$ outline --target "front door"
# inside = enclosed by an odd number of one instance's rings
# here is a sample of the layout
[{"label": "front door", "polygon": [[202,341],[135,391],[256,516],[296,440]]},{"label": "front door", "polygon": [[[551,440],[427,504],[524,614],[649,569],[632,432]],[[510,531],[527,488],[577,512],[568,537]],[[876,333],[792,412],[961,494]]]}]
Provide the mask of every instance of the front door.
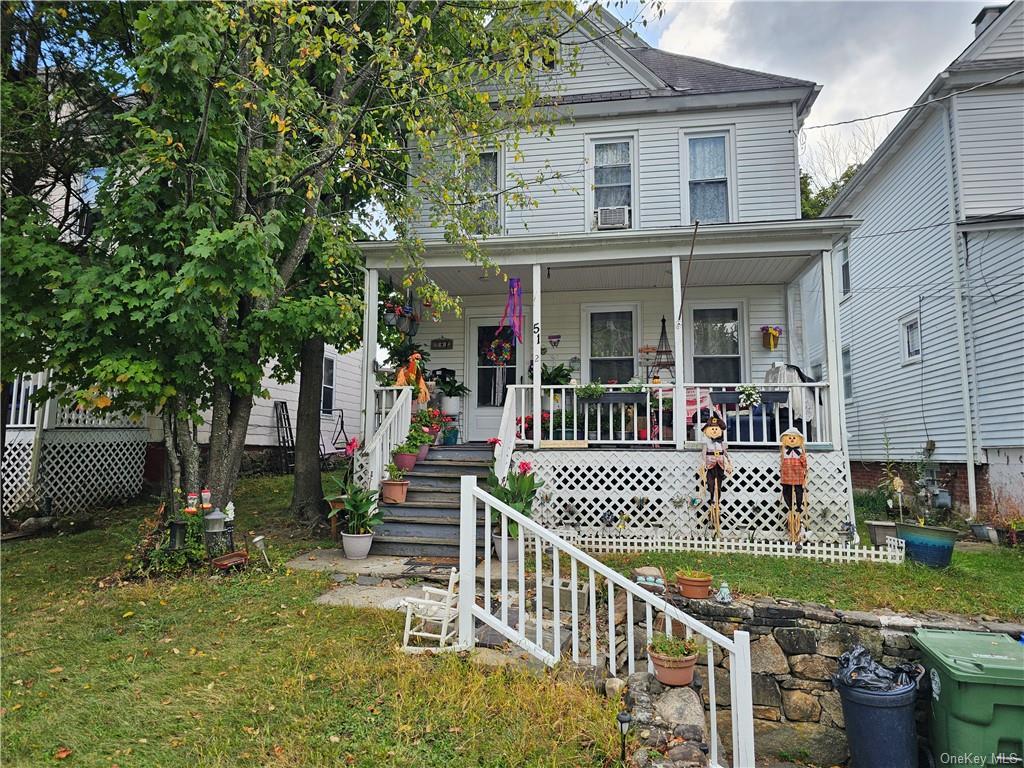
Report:
[{"label": "front door", "polygon": [[469,324],[470,351],[468,385],[471,390],[466,416],[466,428],[468,441],[482,441],[497,436],[499,429],[508,386],[520,383],[524,356],[522,347],[516,342],[511,327],[506,326],[499,331],[499,323],[492,319],[470,319]]}]

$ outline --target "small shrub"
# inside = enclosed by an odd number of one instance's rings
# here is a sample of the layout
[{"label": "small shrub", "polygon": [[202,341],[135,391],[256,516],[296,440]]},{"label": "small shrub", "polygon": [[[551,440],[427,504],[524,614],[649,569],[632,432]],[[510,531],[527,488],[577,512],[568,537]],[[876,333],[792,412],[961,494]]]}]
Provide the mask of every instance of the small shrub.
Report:
[{"label": "small shrub", "polygon": [[653,652],[675,658],[681,658],[696,655],[705,644],[695,636],[687,638],[680,638],[664,635],[657,635],[650,641],[650,647]]}]

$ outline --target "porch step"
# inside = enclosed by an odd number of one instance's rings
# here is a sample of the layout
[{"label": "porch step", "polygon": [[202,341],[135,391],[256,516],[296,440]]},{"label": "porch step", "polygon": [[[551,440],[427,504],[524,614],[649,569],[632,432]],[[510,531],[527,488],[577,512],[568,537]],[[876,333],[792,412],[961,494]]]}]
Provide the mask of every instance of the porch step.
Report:
[{"label": "porch step", "polygon": [[486,477],[490,470],[490,465],[472,460],[442,460],[428,459],[417,463],[412,471],[406,473],[406,477],[418,476],[424,474],[459,476],[470,474]]},{"label": "porch step", "polygon": [[[460,530],[457,519],[454,524],[448,525],[444,524],[405,522],[385,522],[375,528],[371,554],[421,556],[455,557],[459,555]],[[479,527],[477,533],[477,542],[483,542],[483,528]]]},{"label": "porch step", "polygon": [[455,446],[432,446],[428,454],[428,460],[470,460],[490,464],[493,460],[493,447],[486,445],[457,445]]},{"label": "porch step", "polygon": [[428,487],[426,488],[416,485],[411,480],[407,495],[407,503],[432,503],[443,506],[453,505],[458,508],[460,501],[460,492],[458,488],[434,488]]}]

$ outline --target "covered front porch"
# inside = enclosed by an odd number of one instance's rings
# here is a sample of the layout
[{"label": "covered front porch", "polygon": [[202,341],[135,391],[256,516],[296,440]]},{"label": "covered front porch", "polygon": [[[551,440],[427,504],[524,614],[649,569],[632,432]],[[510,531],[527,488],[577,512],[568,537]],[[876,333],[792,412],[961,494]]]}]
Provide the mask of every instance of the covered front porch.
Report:
[{"label": "covered front porch", "polygon": [[[690,229],[658,233],[619,233],[513,242],[497,239],[487,253],[503,273],[498,276],[461,260],[449,245],[428,246],[427,275],[451,294],[462,298],[462,311],[433,320],[424,315],[413,340],[428,354],[427,371],[452,376],[471,391],[461,399],[457,420],[460,442],[493,442],[496,474],[503,478],[515,461],[528,460],[544,475],[547,489],[536,512],[553,527],[654,530],[701,536],[699,462],[704,421],[713,413],[722,417],[736,470],[724,505],[723,534],[777,538],[785,533],[777,476],[779,436],[792,426],[802,431],[812,455],[809,503],[825,532],[820,540],[836,541],[852,513],[848,464],[844,448],[841,381],[830,245],[834,235],[853,224],[833,221],[718,226],[699,231],[695,243]],[[374,386],[367,394],[367,435],[381,429],[397,398],[396,390]],[[388,264],[385,250],[375,245],[368,255],[370,290],[383,278],[401,286],[401,270]],[[376,338],[375,317],[368,317],[367,338]],[[522,293],[509,296],[512,278]]]}]

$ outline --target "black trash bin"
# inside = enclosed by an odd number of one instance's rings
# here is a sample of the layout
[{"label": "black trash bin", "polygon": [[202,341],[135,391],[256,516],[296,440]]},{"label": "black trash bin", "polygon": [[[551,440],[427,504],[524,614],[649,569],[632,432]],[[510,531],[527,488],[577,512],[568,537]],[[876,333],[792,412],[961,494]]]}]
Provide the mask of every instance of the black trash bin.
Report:
[{"label": "black trash bin", "polygon": [[915,721],[915,707],[918,694],[918,686],[923,670],[918,664],[899,670],[889,670],[873,660],[864,648],[858,647],[840,658],[840,671],[833,681],[841,699],[850,756],[849,768],[918,768],[918,752]]}]

